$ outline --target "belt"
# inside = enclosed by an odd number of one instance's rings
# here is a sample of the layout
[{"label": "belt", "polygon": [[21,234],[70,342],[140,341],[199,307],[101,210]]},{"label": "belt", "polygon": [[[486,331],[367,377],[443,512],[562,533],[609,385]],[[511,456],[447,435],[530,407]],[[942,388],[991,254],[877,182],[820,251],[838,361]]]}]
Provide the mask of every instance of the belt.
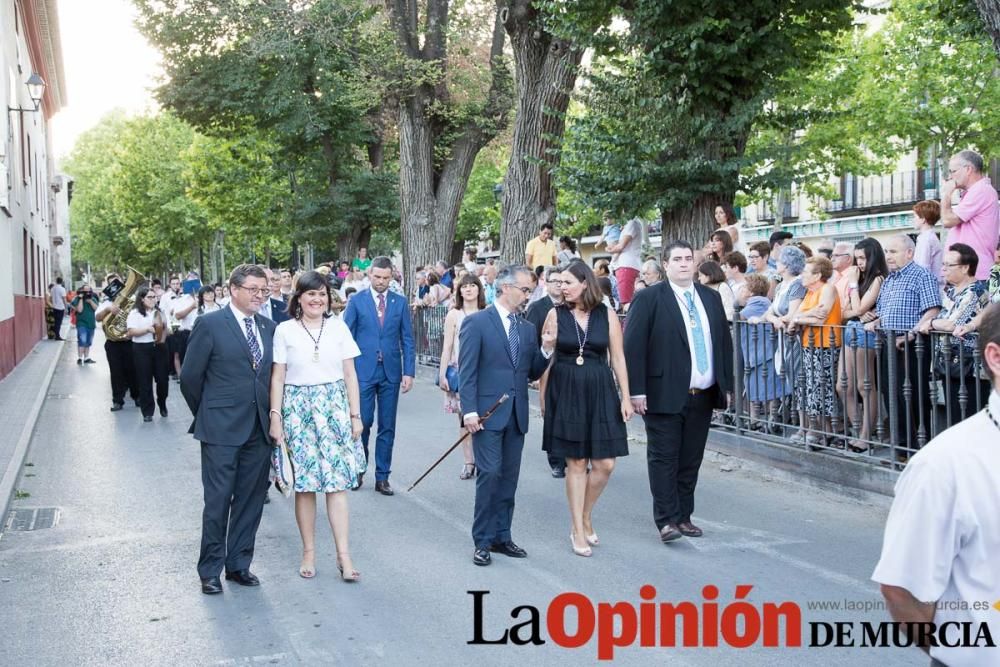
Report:
[{"label": "belt", "polygon": [[689,395],[697,395],[705,392],[706,390],[705,389],[695,388],[690,388],[688,391]]}]

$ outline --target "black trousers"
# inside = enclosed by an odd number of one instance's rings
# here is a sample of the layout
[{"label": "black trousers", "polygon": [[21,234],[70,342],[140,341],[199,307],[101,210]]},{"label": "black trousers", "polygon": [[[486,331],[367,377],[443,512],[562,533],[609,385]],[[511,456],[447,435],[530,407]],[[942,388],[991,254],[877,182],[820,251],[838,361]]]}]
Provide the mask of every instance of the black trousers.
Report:
[{"label": "black trousers", "polygon": [[53,318],[53,324],[55,335],[55,339],[58,340],[62,339],[61,330],[62,324],[65,314],[65,309],[56,309],[52,308]]},{"label": "black trousers", "polygon": [[104,344],[105,351],[109,366],[112,391],[112,399],[114,404],[123,404],[127,391],[133,400],[138,400],[139,394],[135,374],[135,368],[131,341],[114,341],[106,340]]},{"label": "black trousers", "polygon": [[261,520],[270,467],[271,446],[259,421],[255,421],[255,427],[247,442],[239,446],[227,446],[201,442],[202,477],[204,496],[201,549],[198,564],[200,578],[219,576],[223,568],[228,572],[248,569],[253,559],[256,534]]},{"label": "black trousers", "polygon": [[154,403],[153,392],[155,357],[155,343],[133,343],[133,355],[139,395],[139,406],[143,416],[152,416],[154,412]]},{"label": "black trousers", "polygon": [[[886,348],[881,356],[879,386],[881,395],[891,420],[895,403],[897,430],[892,434],[890,425],[890,440],[898,447],[914,451],[920,448],[917,431],[922,425],[925,438],[930,441],[932,418],[929,385],[930,366],[932,358],[930,342],[927,336],[921,335],[923,339],[923,352],[918,358],[915,341],[910,341],[902,350],[894,349],[891,338],[887,338]],[[908,382],[909,398],[904,392],[904,386]]]},{"label": "black trousers", "polygon": [[170,382],[169,373],[172,365],[168,349],[165,343],[160,343],[154,345],[153,372],[153,378],[155,385],[156,403],[161,409],[165,409],[168,395]]},{"label": "black trousers", "polygon": [[690,521],[694,508],[694,495],[717,395],[718,388],[714,387],[701,393],[689,395],[687,403],[679,414],[659,414],[647,413],[644,417],[647,435],[647,464],[650,490],[653,497],[654,522],[659,530],[666,525]]},{"label": "black trousers", "polygon": [[190,334],[190,330],[178,330],[168,337],[172,351],[171,354],[171,360],[170,373],[176,372],[172,361],[173,353],[177,355],[181,364],[183,363],[186,352],[187,344]]}]

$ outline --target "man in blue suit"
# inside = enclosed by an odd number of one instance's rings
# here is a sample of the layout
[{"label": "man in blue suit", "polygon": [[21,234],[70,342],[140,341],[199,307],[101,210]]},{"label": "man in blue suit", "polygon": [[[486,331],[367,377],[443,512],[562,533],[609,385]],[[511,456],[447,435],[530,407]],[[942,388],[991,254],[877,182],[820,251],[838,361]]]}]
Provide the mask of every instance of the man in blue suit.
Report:
[{"label": "man in blue suit", "polygon": [[281,291],[282,287],[282,282],[279,275],[270,269],[266,269],[266,273],[268,277],[268,288],[270,293],[267,299],[262,303],[259,314],[271,320],[276,324],[278,324],[291,318],[287,312],[287,303],[284,296]]},{"label": "man in blue suit", "polygon": [[[370,288],[355,295],[349,302],[344,314],[344,319],[361,351],[361,356],[354,360],[360,387],[363,430],[362,437],[366,458],[369,451],[369,438],[378,401],[378,428],[375,450],[375,490],[387,496],[394,495],[389,480],[394,440],[397,407],[400,390],[404,393],[410,391],[415,373],[415,346],[408,306],[406,298],[389,290],[392,279],[392,261],[386,257],[376,257],[370,267]],[[361,487],[362,476],[356,489]]]},{"label": "man in blue suit", "polygon": [[[538,337],[534,325],[518,316],[532,291],[532,272],[522,265],[502,268],[496,279],[497,297],[493,305],[466,318],[461,326],[459,359],[460,395],[464,424],[472,435],[475,458],[478,469],[472,535],[475,546],[473,563],[483,566],[491,564],[491,551],[517,558],[526,557],[527,552],[512,541],[511,527],[524,438],[529,426],[528,381],[539,379],[545,370],[555,342],[553,335],[542,336],[543,351],[538,346]],[[484,423],[480,419],[504,393],[510,397]]]}]

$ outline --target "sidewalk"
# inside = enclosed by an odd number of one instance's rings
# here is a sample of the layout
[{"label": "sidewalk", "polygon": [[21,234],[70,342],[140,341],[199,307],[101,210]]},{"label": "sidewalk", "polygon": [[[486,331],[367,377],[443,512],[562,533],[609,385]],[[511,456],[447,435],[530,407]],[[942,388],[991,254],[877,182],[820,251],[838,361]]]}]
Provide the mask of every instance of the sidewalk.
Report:
[{"label": "sidewalk", "polygon": [[[75,340],[65,341],[41,340],[19,365],[0,383],[0,409],[0,453],[0,530],[2,530],[27,452],[29,443],[48,391],[51,380],[65,344],[75,345]],[[70,329],[68,334],[76,338]]]}]

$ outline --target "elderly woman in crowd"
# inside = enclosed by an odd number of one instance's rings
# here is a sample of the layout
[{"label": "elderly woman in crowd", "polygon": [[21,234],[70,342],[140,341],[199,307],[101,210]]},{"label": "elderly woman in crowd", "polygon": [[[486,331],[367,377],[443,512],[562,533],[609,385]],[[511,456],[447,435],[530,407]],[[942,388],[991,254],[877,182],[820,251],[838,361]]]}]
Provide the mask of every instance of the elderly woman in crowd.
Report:
[{"label": "elderly woman in crowd", "polygon": [[699,265],[698,270],[698,279],[701,284],[709,287],[719,292],[727,319],[731,322],[733,319],[735,311],[735,297],[733,292],[726,281],[726,277],[720,265],[716,261],[710,260],[706,260]]},{"label": "elderly woman in crowd", "polygon": [[[875,363],[878,343],[876,334],[864,331],[864,324],[876,319],[875,307],[883,282],[889,274],[884,252],[879,242],[872,238],[864,238],[854,248],[854,264],[845,273],[845,278],[848,282],[847,303],[841,314],[846,324],[844,346],[839,366],[837,389],[845,406],[848,418],[858,429],[857,439],[849,444],[851,450],[859,453],[867,451],[870,446],[865,442],[871,439],[877,414],[878,398]],[[859,417],[857,394],[861,395],[862,410]],[[844,378],[845,382],[842,387],[839,378]]]},{"label": "elderly woman in crowd", "polygon": [[643,263],[641,271],[641,277],[644,282],[646,287],[653,285],[664,280],[665,276],[662,264],[656,259],[648,259]]},{"label": "elderly woman in crowd", "polygon": [[770,288],[770,282],[763,274],[752,274],[746,277],[746,287],[748,298],[745,306],[740,313],[740,319],[745,321],[753,319],[757,324],[744,324],[739,337],[745,366],[745,390],[750,404],[751,430],[763,430],[759,420],[761,406],[765,406],[765,419],[767,415],[767,404],[787,394],[783,379],[777,375],[774,365],[775,350],[777,346],[777,337],[772,326],[760,322],[772,305],[767,295]]},{"label": "elderly woman in crowd", "polygon": [[[769,322],[777,331],[782,332],[799,309],[806,292],[799,277],[805,266],[805,254],[796,246],[784,246],[779,249],[776,266],[780,281],[776,290],[771,306],[763,318],[749,317],[748,323]],[[793,395],[793,401],[797,401],[798,396],[790,390],[794,380],[797,375],[801,361],[801,348],[796,339],[779,335],[778,342],[779,347],[775,359],[775,371],[784,381],[783,385],[786,395]]]},{"label": "elderly woman in crowd", "polygon": [[797,313],[791,318],[787,329],[789,333],[800,331],[803,354],[800,394],[800,423],[802,427],[793,442],[811,445],[828,444],[826,433],[832,432],[831,418],[839,416],[839,406],[835,390],[835,373],[841,341],[841,305],[834,285],[830,282],[833,272],[832,261],[818,254],[807,260],[800,280],[807,292]]},{"label": "elderly woman in crowd", "polygon": [[[942,264],[943,273],[948,285],[945,289],[941,312],[920,329],[921,333],[952,334],[958,326],[967,325],[977,316],[986,303],[984,286],[976,278],[979,257],[975,250],[966,244],[954,243],[945,252]],[[960,339],[952,335],[940,335],[934,348],[934,360],[935,370],[942,378],[947,404],[948,426],[952,426],[986,406],[990,391],[988,384],[978,387],[979,379],[974,365],[975,337],[967,336]]]},{"label": "elderly woman in crowd", "polygon": [[360,393],[354,362],[360,351],[345,323],[331,312],[332,296],[328,278],[315,271],[309,271],[297,278],[288,306],[289,319],[279,324],[275,331],[273,344],[274,360],[270,383],[270,436],[278,446],[288,446],[294,466],[295,514],[304,550],[298,574],[305,579],[315,576],[315,539],[316,493],[325,493],[327,515],[335,542],[338,568],[344,581],[355,581],[360,577],[351,560],[349,548],[349,516],[346,490],[354,487],[368,465],[359,439],[363,428],[360,412]]}]

